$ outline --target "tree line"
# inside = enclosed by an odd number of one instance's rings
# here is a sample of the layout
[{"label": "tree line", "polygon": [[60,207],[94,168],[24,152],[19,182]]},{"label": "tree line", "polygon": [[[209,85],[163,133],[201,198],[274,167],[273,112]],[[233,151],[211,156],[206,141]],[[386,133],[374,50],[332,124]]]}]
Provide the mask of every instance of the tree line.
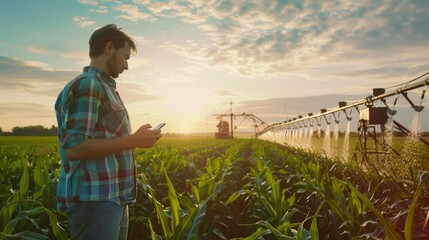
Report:
[{"label": "tree line", "polygon": [[47,128],[41,125],[35,125],[35,126],[15,127],[13,128],[11,132],[2,131],[1,126],[0,129],[0,135],[3,136],[54,136],[58,135],[58,128],[52,124],[51,128]]}]

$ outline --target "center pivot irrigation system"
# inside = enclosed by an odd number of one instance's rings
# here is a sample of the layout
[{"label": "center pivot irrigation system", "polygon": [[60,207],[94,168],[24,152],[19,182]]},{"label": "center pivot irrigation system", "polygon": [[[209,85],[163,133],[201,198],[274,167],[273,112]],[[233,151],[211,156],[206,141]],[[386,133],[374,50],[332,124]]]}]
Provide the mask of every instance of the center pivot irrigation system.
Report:
[{"label": "center pivot irrigation system", "polygon": [[[319,127],[319,135],[321,124],[325,121],[328,127],[324,134],[330,136],[329,126],[333,121],[338,125],[341,113],[345,115],[349,126],[352,119],[352,112],[355,110],[359,117],[357,122],[358,126],[358,142],[353,154],[353,159],[368,163],[369,156],[374,156],[378,159],[392,153],[399,156],[400,152],[393,147],[385,138],[390,130],[393,135],[393,129],[406,135],[416,134],[392,118],[397,112],[395,108],[398,98],[403,97],[409,103],[416,113],[420,113],[424,108],[422,102],[425,96],[425,92],[429,85],[429,72],[420,76],[404,83],[388,88],[395,90],[386,92],[386,88],[374,88],[372,95],[360,100],[354,101],[350,104],[344,101],[340,101],[337,107],[326,109],[320,109],[320,112],[315,114],[311,113],[304,117],[300,115],[296,118],[269,125],[253,114],[234,114],[232,111],[232,102],[230,102],[230,110],[223,114],[213,114],[220,120],[217,126],[218,130],[215,135],[217,139],[222,139],[233,138],[235,129],[246,119],[253,120],[253,125],[255,132],[255,137],[271,140],[279,141],[271,137],[276,134],[282,138],[293,136],[294,137],[304,132],[309,135],[310,140],[312,135],[313,127]],[[408,92],[420,88],[424,88],[420,98],[420,104],[416,105],[408,96]],[[423,143],[429,147],[429,142],[417,134],[416,139]],[[236,117],[243,117],[243,120],[234,128],[233,122]],[[390,97],[396,97],[392,106],[389,106],[386,100]],[[386,129],[386,125],[390,117],[391,129]],[[376,102],[380,102],[382,106],[375,106]],[[230,117],[230,123],[223,118]]]},{"label": "center pivot irrigation system", "polygon": [[[353,159],[368,163],[369,156],[374,156],[377,158],[385,156],[391,152],[399,156],[400,152],[393,147],[385,140],[386,130],[386,124],[389,118],[393,119],[393,117],[397,112],[395,108],[398,98],[403,97],[409,103],[416,113],[420,113],[425,107],[421,105],[425,95],[426,90],[429,85],[429,72],[402,84],[391,87],[396,89],[387,93],[385,88],[377,88],[373,89],[373,94],[363,99],[355,101],[349,105],[344,101],[339,102],[337,107],[329,109],[321,109],[319,113],[315,114],[311,113],[304,117],[301,115],[296,118],[270,125],[258,133],[257,137],[269,139],[271,134],[278,132],[282,132],[279,137],[286,137],[285,132],[292,132],[295,137],[298,130],[300,134],[305,127],[307,133],[307,127],[312,127],[317,125],[319,128],[324,120],[328,126],[333,122],[331,117],[338,125],[340,118],[340,114],[344,114],[348,122],[352,120],[351,116],[353,109],[359,114],[358,125],[358,132],[359,140],[353,155]],[[420,99],[420,104],[416,105],[408,96],[408,91],[425,87],[422,92]],[[415,134],[394,119],[391,123],[394,129],[406,135]],[[397,96],[392,106],[388,106],[386,98]],[[429,142],[417,134],[417,139],[429,147]],[[374,106],[377,101],[381,101],[382,107]],[[376,129],[382,130],[378,134]],[[325,134],[330,134],[330,132],[325,132]]]},{"label": "center pivot irrigation system", "polygon": [[[230,101],[230,110],[223,114],[213,114],[213,116],[216,116],[219,121],[216,127],[217,127],[218,131],[214,134],[217,139],[230,139],[234,137],[234,129],[236,129],[246,120],[252,121],[255,133],[255,137],[260,134],[260,127],[266,128],[270,126],[252,113],[248,114],[243,112],[242,114],[234,114],[232,111],[232,101]],[[241,117],[242,119],[240,123],[234,126],[234,121],[237,117]],[[226,120],[223,119],[226,117],[230,117],[230,123]]]}]

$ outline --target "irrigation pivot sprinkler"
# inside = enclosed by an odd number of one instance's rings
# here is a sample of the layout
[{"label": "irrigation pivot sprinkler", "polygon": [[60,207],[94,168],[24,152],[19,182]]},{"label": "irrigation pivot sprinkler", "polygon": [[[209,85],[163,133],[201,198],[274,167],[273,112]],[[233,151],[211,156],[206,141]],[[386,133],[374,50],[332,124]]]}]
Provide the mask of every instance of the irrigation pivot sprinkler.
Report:
[{"label": "irrigation pivot sprinkler", "polygon": [[360,156],[360,164],[365,163],[369,165],[375,169],[375,168],[371,161],[370,156],[373,155],[377,161],[381,161],[380,156],[384,159],[389,152],[387,150],[386,143],[383,137],[378,137],[380,136],[377,132],[377,127],[380,127],[382,133],[383,132],[388,119],[387,112],[387,107],[375,107],[370,105],[364,109],[360,111],[359,119],[358,124],[358,143],[353,154],[354,161],[358,161]]},{"label": "irrigation pivot sprinkler", "polygon": [[[425,74],[406,82],[386,88],[374,88],[371,95],[363,99],[351,102],[349,105],[347,102],[340,102],[336,108],[322,109],[319,113],[313,114],[308,114],[308,116],[296,118],[284,122],[272,124],[261,131],[257,136],[262,136],[267,132],[273,132],[280,129],[285,126],[291,128],[292,136],[296,136],[297,126],[315,123],[318,125],[318,133],[320,138],[320,128],[323,117],[325,119],[327,126],[326,130],[329,131],[329,127],[331,122],[331,114],[334,115],[334,121],[338,124],[339,112],[344,112],[347,119],[347,129],[349,129],[353,107],[359,116],[358,123],[358,127],[359,141],[354,152],[353,157],[355,160],[360,159],[364,162],[370,164],[369,158],[375,156],[375,160],[390,158],[390,153],[394,153],[399,157],[404,157],[386,140],[388,133],[393,133],[393,128],[407,135],[414,132],[415,138],[429,147],[429,142],[418,134],[419,130],[410,130],[392,119],[397,112],[395,108],[398,98],[403,97],[408,101],[416,113],[415,116],[416,122],[419,123],[419,113],[425,109],[422,103],[426,90],[423,90],[419,106],[413,103],[407,93],[412,90],[424,87],[428,88],[429,82],[429,72]],[[391,97],[396,97],[394,101],[393,108],[388,106],[386,99]],[[383,107],[373,106],[377,101],[381,101],[385,106]],[[390,130],[386,131],[386,123],[389,118]],[[326,141],[330,135],[325,134]],[[396,88],[392,91],[386,91],[386,89],[391,89]],[[376,130],[381,128],[381,131]]]},{"label": "irrigation pivot sprinkler", "polygon": [[347,106],[347,102],[345,101],[341,101],[338,103],[338,107],[341,108],[345,115],[347,120],[350,121],[352,120],[351,116],[349,116],[351,113],[351,109],[349,114],[348,114],[345,107]]},{"label": "irrigation pivot sprinkler", "polygon": [[[223,114],[214,114],[212,115],[216,116],[218,120],[219,118],[219,122],[216,126],[218,130],[215,134],[216,139],[228,139],[233,138],[233,120],[232,105],[232,101],[230,101],[230,110]],[[223,120],[224,116],[225,118],[226,116],[230,116],[230,123],[227,121]],[[231,125],[231,129],[230,127]]]},{"label": "irrigation pivot sprinkler", "polygon": [[[248,114],[244,112],[241,114],[234,114],[232,111],[232,101],[230,101],[230,110],[223,114],[213,114],[213,116],[216,116],[219,121],[216,127],[218,129],[216,133],[215,134],[216,139],[230,139],[234,138],[234,129],[235,129],[242,124],[244,120],[252,120],[255,133],[255,137],[259,135],[261,131],[259,128],[263,125],[264,129],[268,127],[268,124],[266,123],[261,119],[252,113]],[[238,124],[234,126],[234,122],[232,121],[237,117],[243,117],[242,121]],[[230,118],[230,122],[227,121],[222,118],[227,117],[229,116]]]},{"label": "irrigation pivot sprinkler", "polygon": [[[425,95],[426,89],[422,91],[422,92],[420,104],[419,106],[415,105],[409,98],[407,92],[403,92],[402,94],[410,104],[413,109],[414,109],[416,113],[420,113],[425,108],[421,104],[423,100]],[[412,131],[411,131],[396,121],[393,121],[393,122],[395,129],[396,129],[405,134],[408,135],[412,134]],[[417,136],[417,139],[421,142],[428,146],[429,146],[429,142],[420,136]]]}]

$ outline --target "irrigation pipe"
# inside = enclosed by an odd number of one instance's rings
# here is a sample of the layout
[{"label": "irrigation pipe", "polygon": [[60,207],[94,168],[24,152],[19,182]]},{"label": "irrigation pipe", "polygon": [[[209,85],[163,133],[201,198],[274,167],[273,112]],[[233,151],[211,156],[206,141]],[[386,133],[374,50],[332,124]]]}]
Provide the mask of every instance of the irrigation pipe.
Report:
[{"label": "irrigation pipe", "polygon": [[[315,118],[317,120],[318,117],[324,117],[326,120],[326,115],[333,114],[340,111],[345,111],[346,109],[355,108],[358,110],[358,106],[372,103],[375,101],[380,100],[396,95],[400,94],[405,93],[411,90],[426,86],[429,86],[429,77],[425,79],[410,85],[407,84],[406,87],[398,88],[394,91],[392,91],[375,96],[371,95],[363,99],[355,101],[353,104],[340,107],[333,108],[317,114],[309,114],[309,116],[283,122],[277,123],[270,125],[262,130],[258,135],[259,136],[279,126],[285,126],[303,121],[308,120]],[[407,82],[410,83],[410,81]]]}]

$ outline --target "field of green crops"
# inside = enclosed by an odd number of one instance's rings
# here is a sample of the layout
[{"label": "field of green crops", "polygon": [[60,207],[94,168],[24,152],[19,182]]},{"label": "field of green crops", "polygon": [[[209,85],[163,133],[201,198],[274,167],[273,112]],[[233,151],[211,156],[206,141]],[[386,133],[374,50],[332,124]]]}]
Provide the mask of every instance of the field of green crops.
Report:
[{"label": "field of green crops", "polygon": [[[153,149],[135,151],[138,176],[138,202],[130,207],[129,239],[350,239],[429,239],[428,213],[429,209],[429,175],[415,169],[416,176],[409,181],[364,172],[356,165],[328,159],[320,155],[283,145],[256,139],[241,139],[217,140],[207,137],[163,137]],[[60,164],[56,137],[0,137],[0,199],[1,203],[0,220],[0,239],[67,239],[67,219],[64,214],[55,210],[55,196]]]}]

